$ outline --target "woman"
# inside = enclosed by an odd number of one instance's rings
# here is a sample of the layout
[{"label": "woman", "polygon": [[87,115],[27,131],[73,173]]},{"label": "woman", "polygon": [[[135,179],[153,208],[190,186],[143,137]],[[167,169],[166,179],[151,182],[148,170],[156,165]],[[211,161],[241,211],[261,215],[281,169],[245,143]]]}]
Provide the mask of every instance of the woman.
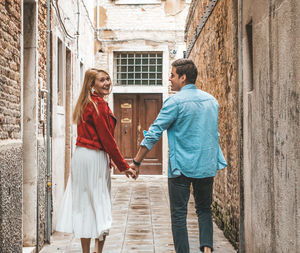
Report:
[{"label": "woman", "polygon": [[111,225],[111,207],[110,188],[111,182],[110,175],[111,159],[119,170],[125,173],[127,177],[136,178],[136,172],[131,169],[120,153],[114,138],[114,132],[116,120],[110,109],[104,99],[111,91],[111,80],[109,75],[106,71],[94,68],[86,71],[82,88],[73,113],[73,122],[77,124],[77,135],[76,147],[72,159],[72,165],[71,173],[63,199],[60,211],[56,230],[61,232],[74,233],[75,237],[81,238],[81,242],[83,253],[90,253],[90,242],[91,238],[95,238],[95,249],[97,253],[101,253],[104,245],[105,238]]}]

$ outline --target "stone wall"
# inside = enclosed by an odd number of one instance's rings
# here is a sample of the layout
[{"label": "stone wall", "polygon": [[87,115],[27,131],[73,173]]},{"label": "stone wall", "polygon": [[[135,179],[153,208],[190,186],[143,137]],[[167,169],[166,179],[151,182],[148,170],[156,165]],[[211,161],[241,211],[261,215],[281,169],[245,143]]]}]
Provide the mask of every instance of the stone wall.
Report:
[{"label": "stone wall", "polygon": [[[188,58],[193,60],[197,66],[199,73],[196,84],[201,89],[215,96],[219,103],[219,121],[220,143],[223,152],[228,164],[227,168],[219,172],[215,179],[214,190],[214,199],[213,208],[215,221],[223,230],[227,238],[237,247],[239,243],[239,226],[240,206],[239,183],[240,155],[239,145],[240,117],[238,109],[239,94],[238,93],[237,71],[238,67],[237,40],[237,1],[233,0],[218,1],[213,11],[196,41]],[[192,1],[187,21],[185,33],[188,48],[192,40],[197,26],[202,17],[207,5],[212,1],[206,0]]]}]

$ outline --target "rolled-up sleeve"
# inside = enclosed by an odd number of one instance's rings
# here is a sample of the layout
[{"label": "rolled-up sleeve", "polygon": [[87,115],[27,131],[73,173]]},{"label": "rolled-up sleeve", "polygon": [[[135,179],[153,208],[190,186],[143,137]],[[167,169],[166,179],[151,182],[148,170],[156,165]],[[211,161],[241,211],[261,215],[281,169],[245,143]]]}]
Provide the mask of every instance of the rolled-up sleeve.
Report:
[{"label": "rolled-up sleeve", "polygon": [[[224,156],[220,146],[219,144],[218,151],[218,168],[216,169],[220,170],[226,167],[227,165],[227,163]],[[218,131],[218,136],[219,138],[220,134]]]},{"label": "rolled-up sleeve", "polygon": [[226,167],[227,165],[227,163],[224,156],[220,146],[219,144],[218,153],[218,168],[216,169],[220,170]]},{"label": "rolled-up sleeve", "polygon": [[144,138],[141,143],[140,145],[145,147],[149,150],[151,150],[154,144],[158,141],[161,136],[163,131],[168,129],[173,123],[176,119],[178,115],[178,107],[176,103],[172,97],[169,97],[164,103],[162,108],[159,114],[153,124],[150,126],[148,131],[144,131]]}]

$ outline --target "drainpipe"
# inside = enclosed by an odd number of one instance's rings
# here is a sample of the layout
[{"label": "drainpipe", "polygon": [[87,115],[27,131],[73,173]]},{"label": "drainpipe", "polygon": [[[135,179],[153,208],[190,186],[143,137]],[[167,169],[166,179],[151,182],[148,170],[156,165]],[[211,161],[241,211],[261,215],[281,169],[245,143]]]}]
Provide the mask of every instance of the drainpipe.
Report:
[{"label": "drainpipe", "polygon": [[80,0],[77,0],[77,14],[76,12],[77,16],[77,30],[76,34],[77,44],[77,58],[79,58],[79,38],[80,32],[79,34],[80,28]]},{"label": "drainpipe", "polygon": [[97,18],[97,23],[96,36],[99,41],[100,41],[100,24],[99,20],[100,16],[100,0],[97,0],[97,16],[96,14]]},{"label": "drainpipe", "polygon": [[52,201],[51,199],[52,195],[51,180],[51,166],[50,168],[51,163],[50,142],[51,141],[50,130],[50,119],[51,121],[50,112],[51,112],[50,107],[51,106],[50,101],[51,96],[50,91],[51,91],[50,76],[50,70],[51,72],[50,65],[50,56],[51,58],[50,51],[50,47],[51,39],[50,41],[51,23],[51,0],[47,0],[47,67],[46,65],[47,71],[47,107],[46,112],[47,110],[47,223],[47,227],[46,240],[49,244],[50,242],[51,232],[52,228],[51,223],[51,205]]},{"label": "drainpipe", "polygon": [[239,173],[239,179],[240,201],[240,211],[239,209],[240,214],[239,235],[239,252],[244,253],[245,251],[245,234],[244,215],[245,211],[244,210],[244,168],[243,141],[244,143],[243,136],[243,102],[244,104],[243,97],[243,0],[238,0],[237,10],[238,30],[238,74],[239,94],[238,92],[239,100],[239,105],[238,107],[240,120],[239,121],[239,137],[240,135],[239,144]]}]

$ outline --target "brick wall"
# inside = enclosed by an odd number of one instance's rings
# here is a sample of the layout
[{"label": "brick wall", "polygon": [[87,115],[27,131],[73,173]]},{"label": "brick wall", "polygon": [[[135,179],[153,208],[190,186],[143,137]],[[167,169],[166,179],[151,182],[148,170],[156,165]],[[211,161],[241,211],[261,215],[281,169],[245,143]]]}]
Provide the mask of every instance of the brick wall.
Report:
[{"label": "brick wall", "polygon": [[9,139],[17,139],[21,138],[20,133],[21,129],[21,108],[20,104],[21,98],[20,75],[21,50],[20,45],[21,23],[21,6],[20,1],[13,0],[15,1],[0,1],[0,20],[1,24],[0,29],[0,140]]},{"label": "brick wall", "polygon": [[[220,172],[215,179],[214,192],[214,202],[213,207],[215,219],[217,223],[223,230],[227,238],[237,247],[239,238],[239,166],[239,123],[238,100],[237,65],[237,21],[236,0],[224,0],[218,2],[214,10],[196,41],[189,57],[196,63],[199,73],[196,85],[201,89],[210,93],[216,97],[220,104],[219,119],[220,144],[228,164],[228,167]],[[200,19],[204,12],[205,8],[210,1],[208,0],[202,0],[200,1],[192,1],[189,15],[188,16],[185,34],[187,41],[187,48],[192,38]]]}]

